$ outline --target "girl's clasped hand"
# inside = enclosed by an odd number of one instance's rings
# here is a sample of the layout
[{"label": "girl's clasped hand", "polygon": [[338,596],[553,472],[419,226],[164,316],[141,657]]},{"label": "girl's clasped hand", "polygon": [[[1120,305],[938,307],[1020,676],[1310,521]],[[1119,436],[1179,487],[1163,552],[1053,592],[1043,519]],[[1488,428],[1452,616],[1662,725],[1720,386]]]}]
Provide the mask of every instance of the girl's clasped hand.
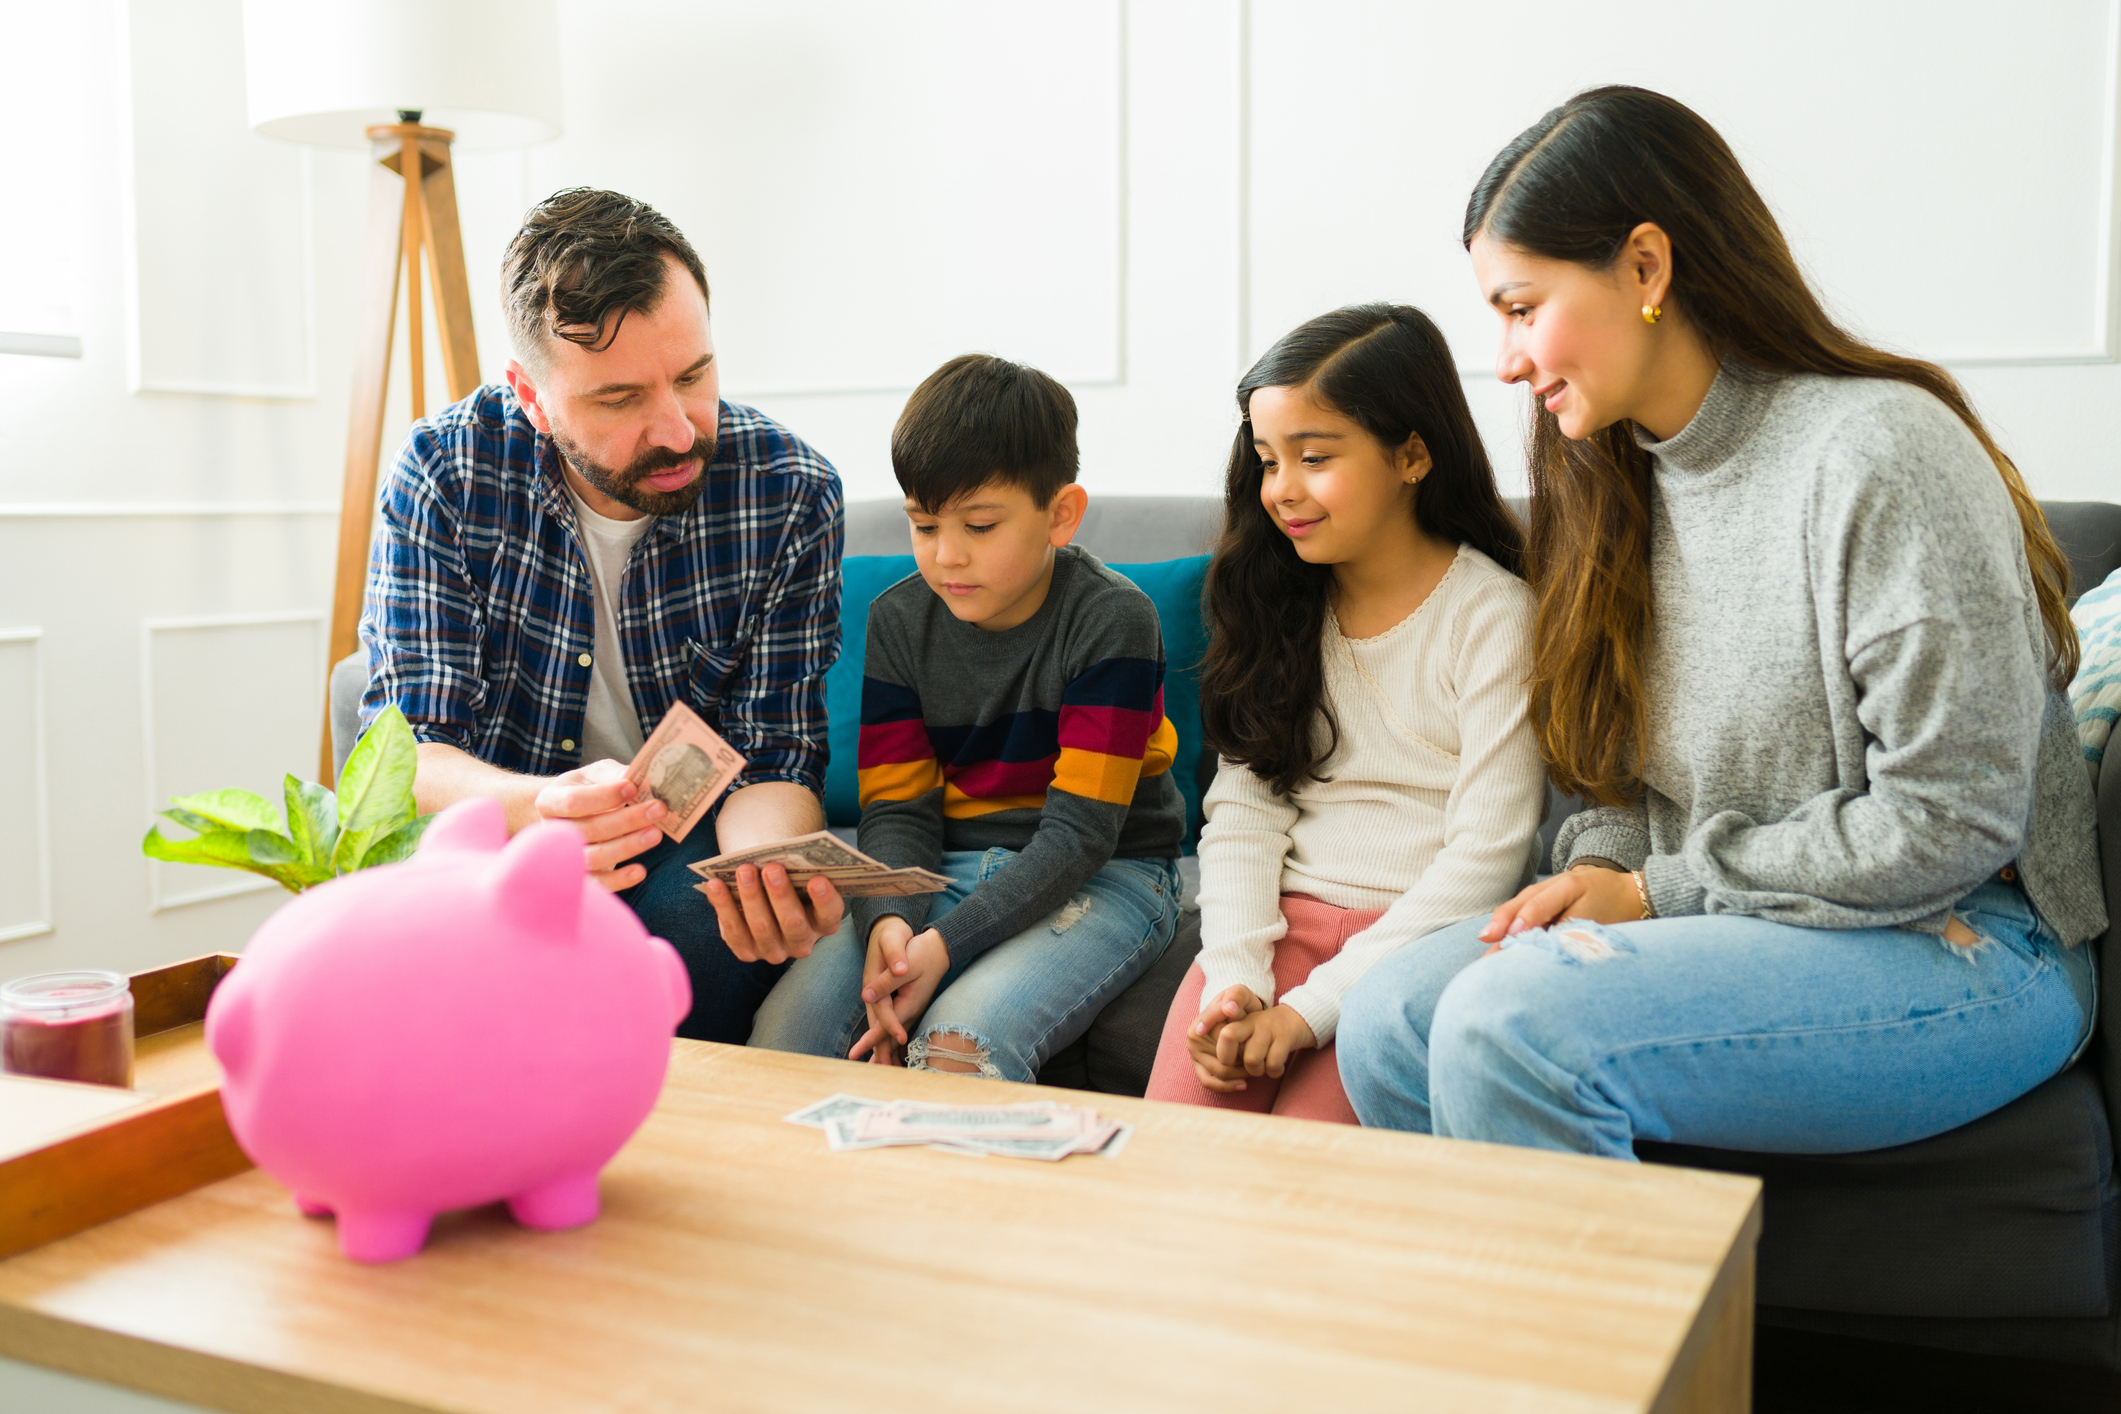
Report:
[{"label": "girl's clasped hand", "polygon": [[1222,1094],[1245,1090],[1247,1076],[1281,1078],[1294,1053],[1317,1046],[1314,1032],[1298,1011],[1286,1005],[1267,1006],[1248,986],[1233,985],[1208,1004],[1188,1030],[1187,1043],[1197,1077],[1205,1088]]}]

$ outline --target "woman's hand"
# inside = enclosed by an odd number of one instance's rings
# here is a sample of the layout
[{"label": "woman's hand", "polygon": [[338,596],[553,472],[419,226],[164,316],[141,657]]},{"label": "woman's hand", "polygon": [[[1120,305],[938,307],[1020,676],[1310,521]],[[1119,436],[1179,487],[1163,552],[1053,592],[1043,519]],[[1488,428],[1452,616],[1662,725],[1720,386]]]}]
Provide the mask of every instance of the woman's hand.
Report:
[{"label": "woman's hand", "polygon": [[1216,1036],[1217,1059],[1226,1067],[1240,1068],[1245,1075],[1280,1078],[1294,1052],[1317,1046],[1316,1037],[1306,1020],[1292,1007],[1283,1004],[1252,1013],[1223,1025]]},{"label": "woman's hand", "polygon": [[1222,1027],[1249,1014],[1264,1010],[1267,1005],[1249,988],[1240,984],[1226,988],[1215,998],[1207,1002],[1187,1033],[1188,1051],[1201,1084],[1212,1092],[1225,1093],[1243,1090],[1245,1074],[1241,1066],[1226,1065],[1217,1057],[1217,1035]]},{"label": "woman's hand", "polygon": [[1496,943],[1532,928],[1544,927],[1564,918],[1579,918],[1601,923],[1637,922],[1646,916],[1634,874],[1592,864],[1579,864],[1564,872],[1529,886],[1496,910],[1479,936],[1483,941]]}]

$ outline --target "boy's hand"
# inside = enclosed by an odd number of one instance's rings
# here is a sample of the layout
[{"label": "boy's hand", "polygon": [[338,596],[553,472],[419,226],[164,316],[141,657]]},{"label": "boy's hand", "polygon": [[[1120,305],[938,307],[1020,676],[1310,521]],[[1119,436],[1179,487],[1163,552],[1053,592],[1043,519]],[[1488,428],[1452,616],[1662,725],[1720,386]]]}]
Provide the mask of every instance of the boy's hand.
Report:
[{"label": "boy's hand", "polygon": [[1228,1069],[1240,1067],[1245,1075],[1278,1078],[1283,1075],[1290,1058],[1295,1052],[1318,1045],[1310,1026],[1296,1010],[1284,1004],[1252,1013],[1221,1026],[1215,1039],[1217,1060]]},{"label": "boy's hand", "polygon": [[1245,1071],[1239,1066],[1226,1064],[1219,1059],[1217,1051],[1218,1032],[1226,1026],[1250,1014],[1264,1010],[1266,1004],[1249,988],[1241,984],[1231,986],[1206,1004],[1188,1031],[1187,1040],[1189,1055],[1195,1066],[1197,1077],[1205,1088],[1218,1093],[1230,1093],[1245,1089]]},{"label": "boy's hand", "polygon": [[950,966],[948,948],[939,932],[931,928],[915,936],[904,918],[888,914],[871,929],[866,951],[861,997],[870,1023],[868,1031],[853,1045],[848,1058],[856,1060],[886,1044],[903,1048],[910,1040],[907,1028],[924,1013]]}]

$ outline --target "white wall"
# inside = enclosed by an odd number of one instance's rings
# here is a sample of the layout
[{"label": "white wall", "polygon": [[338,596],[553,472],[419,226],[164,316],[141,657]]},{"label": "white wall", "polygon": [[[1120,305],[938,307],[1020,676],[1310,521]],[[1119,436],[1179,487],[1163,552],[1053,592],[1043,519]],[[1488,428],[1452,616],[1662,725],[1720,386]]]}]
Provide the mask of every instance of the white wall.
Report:
[{"label": "white wall", "polygon": [[[1486,375],[1493,335],[1454,237],[1467,188],[1495,148],[1577,87],[1616,79],[1657,85],[1701,109],[1736,145],[1835,309],[1877,339],[1952,362],[2041,496],[2121,497],[2121,365],[2113,362],[2116,0],[1630,6],[1604,0],[1487,6],[1382,0],[898,0],[897,4],[563,0],[566,136],[532,153],[464,155],[459,180],[485,368],[506,358],[493,290],[497,258],[525,205],[563,184],[611,185],[652,200],[690,232],[708,261],[728,392],[780,416],[839,464],[853,497],[891,494],[887,433],[908,388],[945,356],[980,347],[1036,362],[1070,381],[1083,411],[1084,478],[1093,493],[1214,492],[1232,429],[1235,375],[1287,327],[1340,301],[1385,297],[1422,303],[1450,334],[1498,462],[1515,485],[1521,396]],[[277,146],[243,129],[239,0],[0,0],[8,62],[0,119],[19,139],[0,151],[0,345],[80,355],[0,354],[0,977],[74,963],[131,968],[241,942],[280,896],[269,890],[212,897],[244,877],[148,866],[136,850],[151,804],[174,792],[312,773],[365,177],[360,155]]]}]

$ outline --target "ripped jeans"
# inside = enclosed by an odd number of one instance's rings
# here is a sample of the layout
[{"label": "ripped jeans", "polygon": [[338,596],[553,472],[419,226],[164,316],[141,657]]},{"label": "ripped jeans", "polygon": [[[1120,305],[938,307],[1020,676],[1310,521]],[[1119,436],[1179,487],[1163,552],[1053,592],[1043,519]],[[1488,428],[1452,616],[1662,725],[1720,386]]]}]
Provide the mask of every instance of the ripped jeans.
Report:
[{"label": "ripped jeans", "polygon": [[2063,1070],[2088,1044],[2096,1006],[2090,947],[2062,947],[2016,885],[1990,880],[1962,899],[1955,911],[1982,941],[1967,948],[1907,929],[1816,930],[1734,915],[1663,918],[1609,926],[1572,921],[1520,934],[1491,956],[1477,937],[1486,915],[1417,939],[1376,964],[1345,999],[1338,1034],[1340,1076],[1364,1124],[1627,1159],[1637,1138],[1756,1152],[1835,1153],[1890,1147],[1939,1134],[2001,1107]]},{"label": "ripped jeans", "polygon": [[[909,1030],[908,1066],[925,1067],[932,1033],[954,1034],[973,1044],[970,1051],[942,1050],[940,1056],[976,1065],[983,1076],[1030,1083],[1046,1060],[1082,1035],[1105,1006],[1160,958],[1173,936],[1179,912],[1179,878],[1175,859],[1114,858],[1092,876],[1060,910],[967,963],[954,960],[925,1013]],[[750,1038],[751,1046],[843,1058],[868,1025],[859,995],[867,941],[855,937],[851,919],[788,970],[759,1008]],[[927,923],[948,935],[947,914],[1015,855],[1014,850],[946,851],[940,869],[952,883],[934,897]]]}]

